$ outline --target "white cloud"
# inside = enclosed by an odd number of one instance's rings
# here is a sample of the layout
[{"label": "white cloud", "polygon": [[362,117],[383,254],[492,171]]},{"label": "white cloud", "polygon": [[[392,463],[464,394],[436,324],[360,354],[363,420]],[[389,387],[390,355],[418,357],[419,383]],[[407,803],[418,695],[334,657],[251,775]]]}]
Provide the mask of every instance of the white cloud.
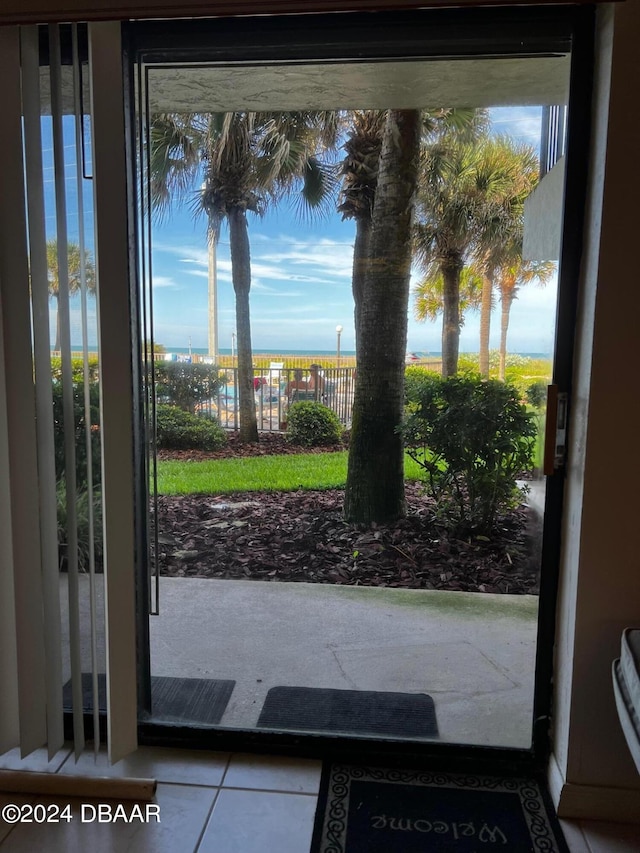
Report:
[{"label": "white cloud", "polygon": [[491,121],[491,128],[494,133],[507,135],[527,144],[538,150],[540,144],[541,124],[541,107],[500,107],[490,109]]},{"label": "white cloud", "polygon": [[[322,238],[317,240],[302,240],[288,236],[281,236],[278,242],[283,243],[282,251],[262,253],[260,257],[265,261],[289,264],[294,268],[304,266],[307,272],[305,279],[330,283],[332,278],[347,279],[351,281],[353,257],[353,243]],[[316,269],[320,271],[321,279],[311,273]]]},{"label": "white cloud", "polygon": [[153,288],[166,288],[181,289],[180,285],[177,284],[174,279],[168,276],[156,275],[152,275],[152,282]]}]

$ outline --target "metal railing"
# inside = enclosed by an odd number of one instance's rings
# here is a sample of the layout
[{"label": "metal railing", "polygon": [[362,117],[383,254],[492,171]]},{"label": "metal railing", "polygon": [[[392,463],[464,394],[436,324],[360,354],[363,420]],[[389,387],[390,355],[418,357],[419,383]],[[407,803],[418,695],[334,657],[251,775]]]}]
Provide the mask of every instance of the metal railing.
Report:
[{"label": "metal railing", "polygon": [[[259,431],[276,432],[286,429],[287,411],[290,404],[298,399],[314,399],[322,403],[335,412],[344,427],[350,427],[355,384],[355,368],[349,367],[320,369],[317,384],[312,378],[311,371],[302,371],[302,378],[295,378],[300,369],[288,368],[254,368],[254,393]],[[225,380],[215,397],[198,405],[197,412],[209,417],[216,417],[223,428],[236,430],[239,426],[239,404],[237,392],[237,367],[224,368]]]}]

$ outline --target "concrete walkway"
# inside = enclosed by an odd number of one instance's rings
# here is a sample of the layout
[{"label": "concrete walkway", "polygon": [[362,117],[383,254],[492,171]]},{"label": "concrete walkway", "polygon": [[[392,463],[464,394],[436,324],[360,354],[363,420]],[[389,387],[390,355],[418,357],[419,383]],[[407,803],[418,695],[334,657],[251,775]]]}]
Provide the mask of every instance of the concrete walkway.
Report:
[{"label": "concrete walkway", "polygon": [[232,679],[237,682],[221,724],[230,727],[255,727],[267,690],[280,685],[428,693],[434,698],[441,739],[448,742],[529,748],[530,744],[534,679],[537,597],[335,586],[316,584],[174,578],[160,578],[161,615],[151,618],[151,662],[153,675]]},{"label": "concrete walkway", "polygon": [[[530,746],[537,620],[537,597],[251,581],[160,578],[160,616],[150,617],[152,675],[234,680],[236,684],[221,723],[227,727],[254,728],[269,688],[282,685],[406,692],[426,692],[434,698],[441,741],[526,748]],[[90,670],[88,576],[80,576],[82,670]],[[68,641],[67,575],[61,575],[61,601],[64,648]],[[98,623],[102,623],[104,609],[100,575],[98,579]],[[104,671],[104,639],[99,637],[99,669]],[[64,657],[64,679],[70,678],[68,648]]]}]

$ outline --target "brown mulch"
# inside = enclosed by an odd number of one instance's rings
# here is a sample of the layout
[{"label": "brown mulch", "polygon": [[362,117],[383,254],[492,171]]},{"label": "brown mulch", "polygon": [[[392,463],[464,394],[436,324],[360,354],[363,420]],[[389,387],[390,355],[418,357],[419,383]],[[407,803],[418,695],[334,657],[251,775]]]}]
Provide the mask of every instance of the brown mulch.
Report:
[{"label": "brown mulch", "polygon": [[[408,516],[395,523],[363,530],[346,523],[342,516],[342,490],[285,493],[251,492],[222,496],[195,495],[158,498],[160,574],[168,576],[311,582],[337,584],[468,591],[489,593],[538,594],[537,523],[524,506],[504,518],[490,541],[483,537],[455,538],[446,534],[433,520],[434,505],[419,483],[407,483]],[[243,446],[232,440],[229,448],[215,454],[188,452],[165,454],[164,458],[198,459],[266,453],[297,452],[281,436],[273,434],[257,446]]]}]

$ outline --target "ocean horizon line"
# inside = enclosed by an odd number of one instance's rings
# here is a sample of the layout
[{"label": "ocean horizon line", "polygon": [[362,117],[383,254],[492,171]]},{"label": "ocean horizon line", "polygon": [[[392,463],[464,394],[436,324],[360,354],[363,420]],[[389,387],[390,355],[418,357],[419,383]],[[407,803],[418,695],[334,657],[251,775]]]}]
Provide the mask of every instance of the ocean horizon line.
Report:
[{"label": "ocean horizon line", "polygon": [[[253,347],[253,356],[268,355],[279,355],[297,357],[313,356],[336,357],[336,350],[316,349],[278,349]],[[167,353],[184,354],[208,355],[208,347],[173,347],[165,346],[163,351]],[[551,353],[524,351],[512,351],[507,355],[517,355],[537,359],[543,359],[547,360],[553,358]],[[421,358],[436,357],[441,357],[441,351],[409,350],[408,352],[416,355]],[[237,354],[237,349],[232,352],[231,348],[220,347],[218,351],[221,355],[228,355]],[[341,357],[352,357],[356,355],[355,350],[341,350]],[[82,351],[82,344],[71,345],[72,351],[78,352]],[[462,351],[460,355],[478,355],[478,350],[474,351]],[[97,346],[89,348],[93,351],[97,350]],[[52,345],[51,350],[55,350]]]},{"label": "ocean horizon line", "polygon": [[[279,355],[295,357],[314,356],[330,357],[335,358],[337,354],[335,349],[331,350],[315,349],[275,349],[254,347],[252,351],[254,356],[269,355]],[[187,354],[208,355],[208,348],[188,347],[165,347],[166,353]],[[548,353],[518,351],[508,352],[508,355],[516,355],[539,359],[551,359],[552,355]],[[442,351],[408,350],[407,352],[422,358],[436,357],[440,359]],[[237,350],[222,347],[217,351],[222,355],[237,355]],[[356,350],[341,350],[341,357],[355,357]],[[478,351],[463,351],[460,355],[478,355]]]}]

